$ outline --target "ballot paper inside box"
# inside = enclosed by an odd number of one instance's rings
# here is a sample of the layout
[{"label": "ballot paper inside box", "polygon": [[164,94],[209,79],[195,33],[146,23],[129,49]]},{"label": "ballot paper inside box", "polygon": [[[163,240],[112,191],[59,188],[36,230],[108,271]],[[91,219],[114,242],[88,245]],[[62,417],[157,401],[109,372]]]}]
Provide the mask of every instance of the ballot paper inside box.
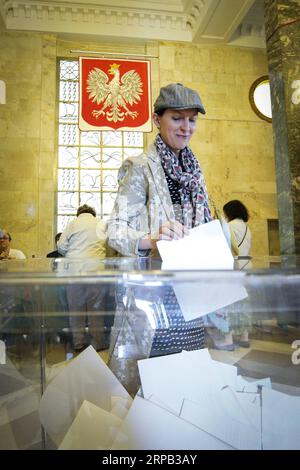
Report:
[{"label": "ballot paper inside box", "polygon": [[[275,414],[270,411],[276,402],[291,416],[291,405],[295,414],[300,413],[300,399],[272,390],[270,380],[250,381],[238,375],[235,366],[214,361],[206,349],[175,354],[137,361],[142,387],[133,400],[94,349],[90,346],[58,374],[48,386],[40,404],[40,417],[45,430],[59,450],[72,449],[155,449],[159,450],[174,449],[220,449],[224,450],[273,448],[275,443],[279,442],[283,431],[288,435],[292,432],[299,433],[299,419],[296,423],[286,420],[282,431],[280,422],[280,412]],[[281,447],[292,448],[300,448],[297,438],[290,440],[285,438]]]}]

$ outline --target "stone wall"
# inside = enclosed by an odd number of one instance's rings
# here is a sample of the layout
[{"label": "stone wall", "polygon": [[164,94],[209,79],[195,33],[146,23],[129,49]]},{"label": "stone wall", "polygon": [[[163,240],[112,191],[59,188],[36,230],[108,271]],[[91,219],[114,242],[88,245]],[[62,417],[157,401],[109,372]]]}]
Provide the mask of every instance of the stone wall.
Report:
[{"label": "stone wall", "polygon": [[[258,118],[251,109],[248,98],[249,88],[255,79],[267,73],[266,53],[261,50],[167,42],[142,44],[108,44],[62,41],[52,34],[0,32],[0,78],[6,82],[7,92],[6,105],[0,105],[0,196],[0,224],[12,232],[13,246],[23,250],[27,256],[43,256],[52,249],[55,230],[56,184],[57,180],[56,79],[56,62],[58,57],[75,57],[77,55],[69,51],[77,49],[147,54],[159,57],[152,59],[152,91],[154,100],[160,87],[171,82],[181,82],[199,91],[207,111],[206,115],[200,117],[197,131],[190,145],[198,158],[205,175],[209,192],[219,208],[230,199],[241,199],[250,209],[250,227],[253,233],[253,255],[268,255],[267,219],[277,218],[275,171],[273,149],[272,126]],[[154,131],[146,137],[146,145],[153,141]]]}]

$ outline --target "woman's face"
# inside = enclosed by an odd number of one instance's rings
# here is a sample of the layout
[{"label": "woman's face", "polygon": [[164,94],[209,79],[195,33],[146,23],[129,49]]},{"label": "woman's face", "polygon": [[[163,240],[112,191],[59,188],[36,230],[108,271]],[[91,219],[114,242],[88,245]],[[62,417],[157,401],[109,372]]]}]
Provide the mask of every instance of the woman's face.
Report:
[{"label": "woman's face", "polygon": [[179,153],[184,147],[188,146],[191,137],[195,131],[198,117],[198,111],[195,109],[166,109],[162,116],[155,113],[153,115],[153,121],[158,128],[162,139],[171,149],[177,156]]}]

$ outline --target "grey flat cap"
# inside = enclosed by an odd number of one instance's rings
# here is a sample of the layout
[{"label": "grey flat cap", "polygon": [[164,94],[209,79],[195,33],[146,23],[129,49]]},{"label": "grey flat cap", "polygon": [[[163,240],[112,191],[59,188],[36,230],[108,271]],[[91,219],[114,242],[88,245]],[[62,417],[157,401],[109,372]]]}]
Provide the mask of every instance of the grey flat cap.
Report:
[{"label": "grey flat cap", "polygon": [[154,104],[154,113],[166,109],[170,109],[174,108],[181,109],[197,109],[200,113],[205,114],[206,112],[203,105],[199,95],[196,91],[189,88],[179,83],[174,84],[170,84],[160,89],[160,93],[156,100]]}]

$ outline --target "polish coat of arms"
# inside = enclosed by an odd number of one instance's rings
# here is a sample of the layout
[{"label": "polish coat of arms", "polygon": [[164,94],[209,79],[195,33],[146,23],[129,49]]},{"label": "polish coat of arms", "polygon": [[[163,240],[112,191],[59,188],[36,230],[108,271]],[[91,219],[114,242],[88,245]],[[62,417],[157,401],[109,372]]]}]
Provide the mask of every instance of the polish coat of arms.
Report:
[{"label": "polish coat of arms", "polygon": [[[80,120],[79,125],[82,130],[89,130],[93,128],[128,130],[132,129],[136,130],[151,131],[151,115],[150,111],[151,103],[151,99],[149,77],[149,65],[148,61],[141,61],[137,62],[121,60],[116,60],[81,58],[80,89],[81,102],[80,105]],[[85,59],[87,63],[81,63]]]}]

